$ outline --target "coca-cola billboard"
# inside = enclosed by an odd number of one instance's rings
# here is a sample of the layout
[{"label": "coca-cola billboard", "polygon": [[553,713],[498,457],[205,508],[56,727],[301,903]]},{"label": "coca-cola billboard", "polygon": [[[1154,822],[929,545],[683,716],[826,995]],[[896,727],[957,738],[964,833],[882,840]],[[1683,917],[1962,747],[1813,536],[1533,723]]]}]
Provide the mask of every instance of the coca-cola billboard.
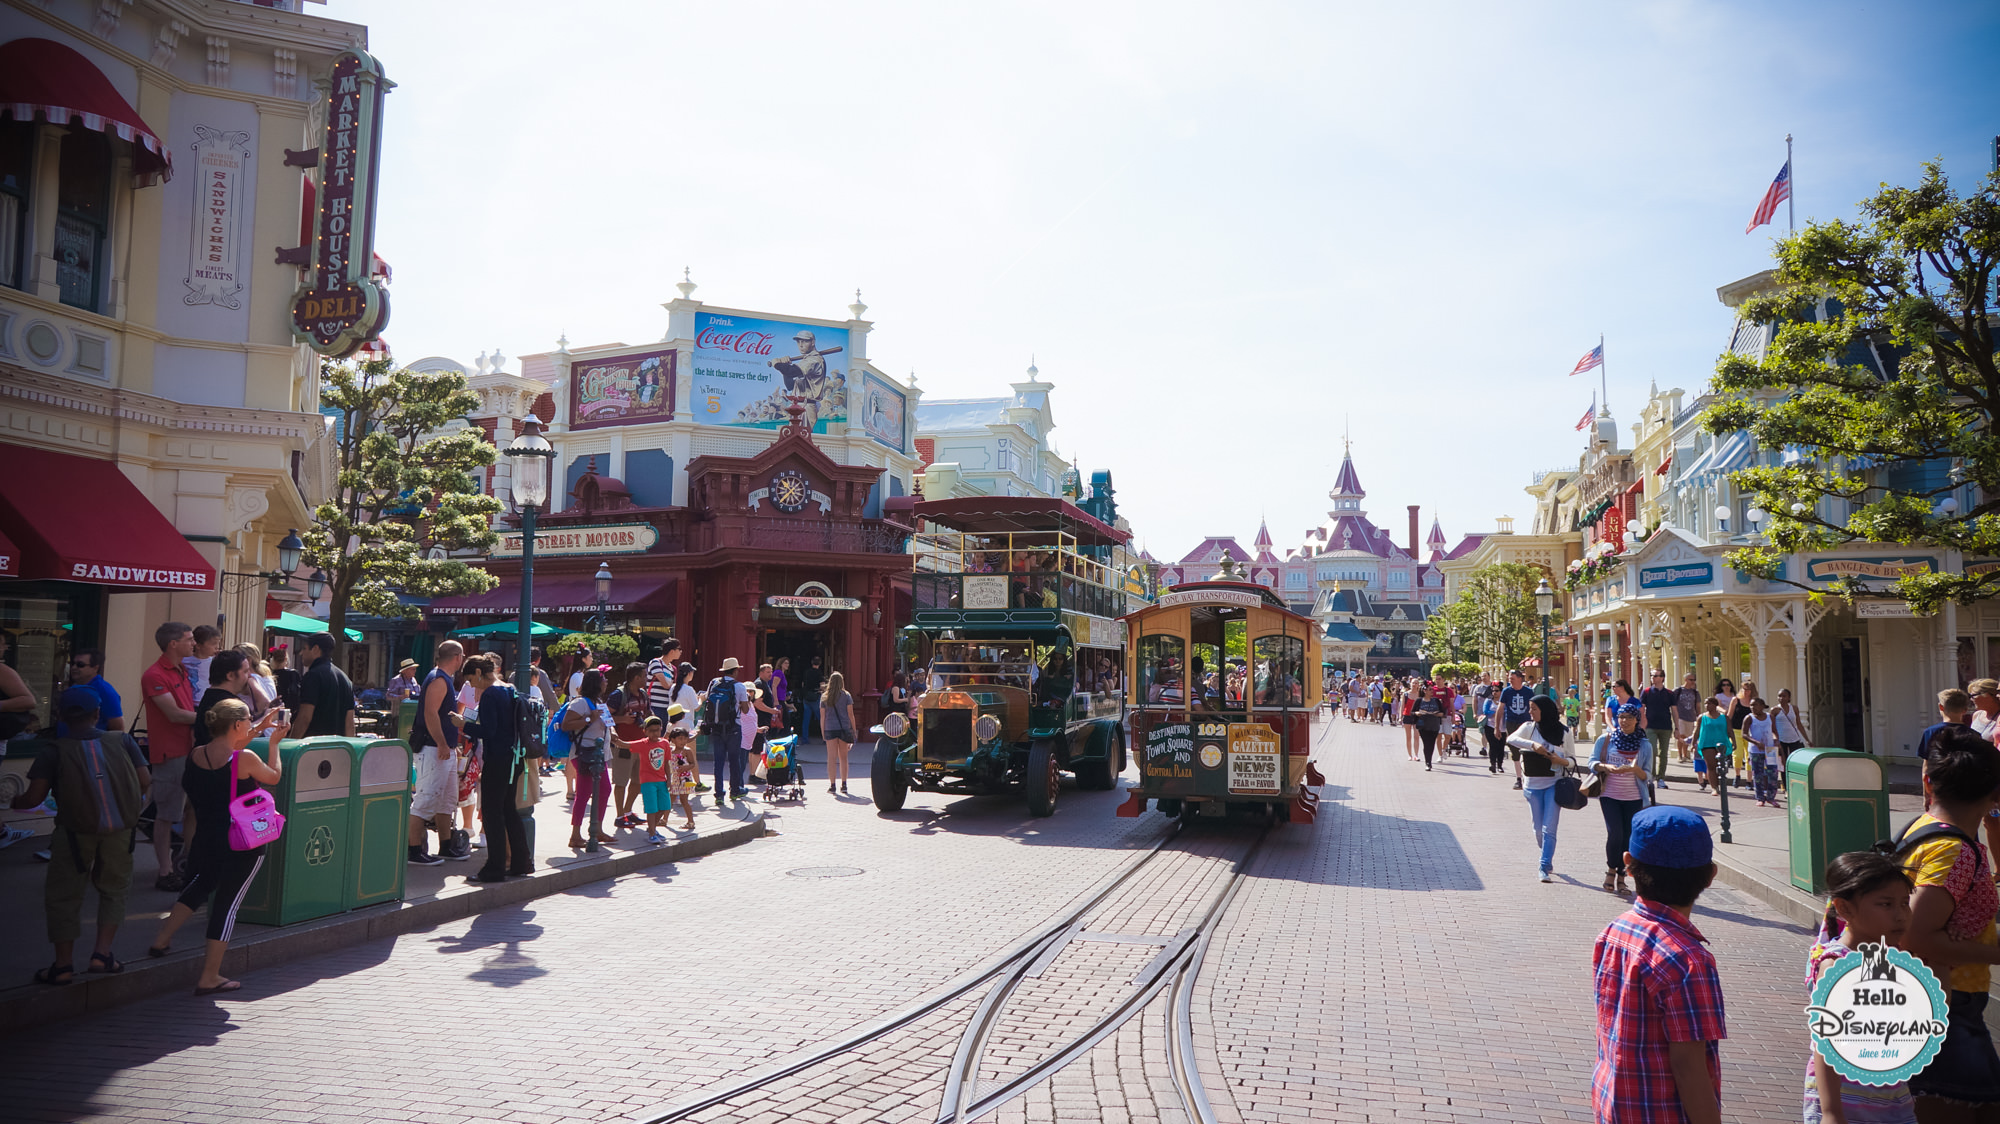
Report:
[{"label": "coca-cola billboard", "polygon": [[746,315],[701,312],[696,314],[696,335],[692,358],[690,413],[696,421],[718,425],[773,429],[790,423],[786,408],[795,402],[805,410],[804,420],[816,432],[825,432],[827,423],[847,421],[849,334],[845,328],[767,320]]}]

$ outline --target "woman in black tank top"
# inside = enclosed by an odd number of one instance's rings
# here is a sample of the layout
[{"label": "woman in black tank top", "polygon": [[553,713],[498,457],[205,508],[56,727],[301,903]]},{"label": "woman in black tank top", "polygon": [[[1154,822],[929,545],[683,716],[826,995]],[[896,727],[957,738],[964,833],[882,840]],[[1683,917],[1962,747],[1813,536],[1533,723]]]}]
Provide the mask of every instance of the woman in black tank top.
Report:
[{"label": "woman in black tank top", "polygon": [[[220,970],[240,905],[263,860],[263,846],[240,852],[229,847],[230,805],[235,796],[282,779],[277,745],[288,731],[288,713],[275,708],[253,723],[248,707],[238,699],[217,701],[206,716],[211,739],[191,752],[185,767],[183,783],[196,830],[189,844],[190,880],[148,948],[149,957],[166,956],[175,932],[206,902],[209,908],[206,955],[194,994],[199,996],[238,990],[240,983],[221,977]],[[270,738],[263,757],[246,747],[258,735]]]}]

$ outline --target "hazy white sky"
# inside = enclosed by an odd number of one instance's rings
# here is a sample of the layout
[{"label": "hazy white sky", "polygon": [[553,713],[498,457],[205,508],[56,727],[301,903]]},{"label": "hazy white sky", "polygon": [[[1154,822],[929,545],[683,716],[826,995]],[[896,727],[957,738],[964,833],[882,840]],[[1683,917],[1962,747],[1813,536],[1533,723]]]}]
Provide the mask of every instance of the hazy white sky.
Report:
[{"label": "hazy white sky", "polygon": [[791,315],[842,317],[858,286],[871,310],[871,359],[939,397],[1003,394],[1034,356],[1054,392],[1058,446],[1087,472],[1110,468],[1138,535],[1158,557],[1176,558],[1207,533],[1251,537],[1264,513],[1282,552],[1325,516],[1345,417],[1372,515],[1400,537],[1409,502],[1457,536],[1527,512],[1530,472],[1574,463],[1595,380],[1565,373],[1604,334],[1614,414],[1629,424],[1650,383],[1698,389],[1730,328],[1714,289],[1768,265],[1769,230],[1742,231],[1795,134],[1798,218],[1845,216],[1878,181],[1910,182],[1933,155],[1964,185],[1984,174],[2000,117],[2000,7],[1976,3],[1283,4],[1141,3],[873,4],[332,0],[324,14],[365,24],[390,76],[378,249],[396,268],[390,338],[399,358],[548,350],[560,332],[576,344],[657,340],[684,265],[711,303]]}]

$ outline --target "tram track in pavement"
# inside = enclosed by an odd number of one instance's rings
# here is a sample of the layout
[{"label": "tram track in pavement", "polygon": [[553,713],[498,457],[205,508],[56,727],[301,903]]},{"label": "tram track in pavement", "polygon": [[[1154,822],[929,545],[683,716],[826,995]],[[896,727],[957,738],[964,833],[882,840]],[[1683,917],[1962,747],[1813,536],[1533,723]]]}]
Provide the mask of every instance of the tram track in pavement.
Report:
[{"label": "tram track in pavement", "polygon": [[777,1062],[688,1094],[665,1106],[625,1117],[632,1124],[728,1124],[786,1117],[821,1104],[832,1114],[851,1117],[862,1105],[880,1110],[868,1118],[952,1124],[992,1118],[996,1110],[1055,1077],[1147,1011],[1157,1009],[1163,1022],[1168,1082],[1186,1120],[1206,1124],[1219,1119],[1202,1078],[1193,1019],[1193,999],[1204,955],[1270,829],[1228,828],[1219,833],[1176,825],[1069,909],[982,964],[907,1006]]}]

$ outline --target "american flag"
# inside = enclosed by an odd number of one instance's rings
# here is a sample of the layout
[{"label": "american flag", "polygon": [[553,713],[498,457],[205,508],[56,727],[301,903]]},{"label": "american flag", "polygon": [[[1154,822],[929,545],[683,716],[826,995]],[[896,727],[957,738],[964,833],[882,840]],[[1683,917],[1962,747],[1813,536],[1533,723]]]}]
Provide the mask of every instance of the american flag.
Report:
[{"label": "american flag", "polygon": [[1593,401],[1590,407],[1575,426],[1576,431],[1583,431],[1588,429],[1595,421],[1595,402],[1593,397]]},{"label": "american flag", "polygon": [[1601,366],[1603,362],[1604,355],[1603,343],[1583,355],[1569,374],[1573,376]]},{"label": "american flag", "polygon": [[1778,205],[1791,197],[1791,174],[1789,158],[1782,167],[1757,208],[1746,230],[1746,235],[1757,227],[1770,222]]}]

